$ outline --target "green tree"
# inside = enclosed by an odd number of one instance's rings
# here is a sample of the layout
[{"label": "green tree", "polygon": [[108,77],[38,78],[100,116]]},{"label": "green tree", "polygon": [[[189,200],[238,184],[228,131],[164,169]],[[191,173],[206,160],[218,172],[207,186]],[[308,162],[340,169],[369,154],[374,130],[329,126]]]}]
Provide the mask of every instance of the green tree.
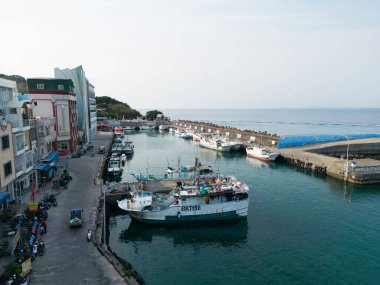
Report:
[{"label": "green tree", "polygon": [[154,120],[155,118],[156,120],[157,115],[160,114],[164,114],[160,111],[156,110],[151,110],[153,111],[148,111],[146,114],[145,118],[150,121]]}]

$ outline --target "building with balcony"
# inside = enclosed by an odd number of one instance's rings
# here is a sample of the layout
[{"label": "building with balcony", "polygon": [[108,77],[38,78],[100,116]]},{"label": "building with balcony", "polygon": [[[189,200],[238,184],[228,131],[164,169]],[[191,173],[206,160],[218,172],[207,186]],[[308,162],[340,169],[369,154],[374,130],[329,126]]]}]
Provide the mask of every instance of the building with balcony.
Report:
[{"label": "building with balcony", "polygon": [[78,113],[77,127],[81,142],[84,144],[90,142],[95,138],[96,134],[96,104],[94,86],[90,83],[86,77],[82,65],[72,69],[67,68],[65,69],[54,68],[55,78],[71,79],[74,84],[74,91],[76,95],[77,99],[77,115]]},{"label": "building with balcony", "polygon": [[13,191],[13,184],[15,177],[15,165],[13,151],[13,144],[12,127],[11,123],[7,121],[6,112],[6,106],[12,99],[16,94],[16,85],[14,81],[7,80],[0,78],[0,146],[0,204],[3,205],[10,197],[10,195]]},{"label": "building with balcony", "polygon": [[54,150],[54,144],[56,140],[57,136],[55,128],[56,121],[54,117],[39,116],[31,120],[30,119],[31,131],[31,142],[34,160],[35,162],[40,160]]},{"label": "building with balcony", "polygon": [[[37,142],[39,137],[44,147],[39,142],[38,151],[48,152],[49,146],[49,142],[52,142],[53,148],[62,155],[66,155],[78,151],[79,146],[78,143],[79,138],[77,128],[78,123],[77,108],[77,100],[72,80],[68,79],[33,78],[27,80],[29,99],[31,106],[31,112],[33,117],[40,118],[36,120]],[[54,131],[52,131],[51,125],[54,118]]]},{"label": "building with balcony", "polygon": [[30,144],[30,135],[29,112],[30,105],[28,101],[20,101],[17,94],[17,89],[16,82],[8,80],[4,83],[4,79],[0,82],[0,86],[3,85],[1,94],[0,105],[3,125],[10,125],[9,132],[4,139],[5,145],[7,141],[12,142],[13,162],[11,167],[8,165],[4,172],[9,172],[11,169],[15,176],[12,182],[12,186],[7,185],[7,189],[11,200],[21,201],[21,200],[29,190],[31,182],[37,178],[36,173],[33,168],[33,157]]}]

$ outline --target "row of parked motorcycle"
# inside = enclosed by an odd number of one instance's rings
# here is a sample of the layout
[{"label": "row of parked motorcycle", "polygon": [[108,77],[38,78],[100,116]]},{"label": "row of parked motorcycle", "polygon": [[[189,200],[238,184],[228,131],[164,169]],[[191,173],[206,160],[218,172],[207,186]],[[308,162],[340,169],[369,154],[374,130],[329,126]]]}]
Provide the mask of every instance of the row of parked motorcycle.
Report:
[{"label": "row of parked motorcycle", "polygon": [[[21,229],[23,233],[27,233],[27,240],[22,241],[20,240],[19,244],[14,252],[14,262],[16,265],[21,267],[24,262],[29,258],[33,261],[38,256],[44,256],[45,246],[42,236],[47,233],[48,208],[57,206],[57,200],[54,194],[49,195],[44,195],[43,199],[38,202],[38,207],[33,220],[27,217],[26,214],[20,214],[16,216],[10,221],[8,225],[10,229],[16,232],[17,230]],[[0,284],[29,284],[29,275],[22,277],[15,274],[7,277],[5,283],[0,276]]]}]

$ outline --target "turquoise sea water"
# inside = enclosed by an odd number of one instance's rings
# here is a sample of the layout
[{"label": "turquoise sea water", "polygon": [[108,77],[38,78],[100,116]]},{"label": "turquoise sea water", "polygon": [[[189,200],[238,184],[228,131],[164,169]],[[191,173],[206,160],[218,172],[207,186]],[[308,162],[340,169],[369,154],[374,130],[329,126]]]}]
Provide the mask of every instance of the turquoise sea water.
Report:
[{"label": "turquoise sea water", "polygon": [[130,172],[138,172],[162,175],[167,165],[177,166],[177,156],[180,156],[182,164],[188,165],[193,164],[196,155],[204,163],[212,164],[217,172],[234,174],[249,185],[251,189],[249,210],[247,219],[236,223],[175,228],[145,226],[131,222],[129,215],[113,215],[110,219],[110,246],[119,256],[132,263],[134,267],[143,277],[147,284],[364,284],[380,284],[380,186],[357,186],[346,184],[336,179],[306,174],[279,164],[267,164],[247,157],[243,154],[222,154],[199,147],[191,141],[182,140],[174,136],[153,131],[129,134],[128,139],[135,143],[135,155],[125,164],[124,179],[132,180]]}]

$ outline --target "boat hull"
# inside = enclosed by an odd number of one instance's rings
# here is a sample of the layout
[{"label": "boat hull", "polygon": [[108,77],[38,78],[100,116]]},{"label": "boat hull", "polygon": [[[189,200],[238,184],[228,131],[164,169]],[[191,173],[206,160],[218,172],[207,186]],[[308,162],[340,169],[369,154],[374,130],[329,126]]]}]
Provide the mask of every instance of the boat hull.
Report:
[{"label": "boat hull", "polygon": [[167,224],[190,223],[197,223],[213,221],[221,221],[228,220],[243,219],[247,217],[248,209],[248,199],[245,200],[225,203],[222,205],[218,204],[214,205],[201,205],[201,210],[191,211],[187,211],[190,209],[197,209],[196,206],[179,206],[171,207],[167,209],[159,211],[128,211],[131,218],[142,223],[155,224]]},{"label": "boat hull", "polygon": [[221,152],[230,152],[231,150],[231,146],[226,146],[220,147],[205,143],[200,142],[199,146],[202,147],[214,150]]},{"label": "boat hull", "polygon": [[247,156],[251,158],[254,158],[259,160],[268,162],[272,162],[276,160],[277,156],[269,157],[262,157],[248,153],[247,152]]}]

